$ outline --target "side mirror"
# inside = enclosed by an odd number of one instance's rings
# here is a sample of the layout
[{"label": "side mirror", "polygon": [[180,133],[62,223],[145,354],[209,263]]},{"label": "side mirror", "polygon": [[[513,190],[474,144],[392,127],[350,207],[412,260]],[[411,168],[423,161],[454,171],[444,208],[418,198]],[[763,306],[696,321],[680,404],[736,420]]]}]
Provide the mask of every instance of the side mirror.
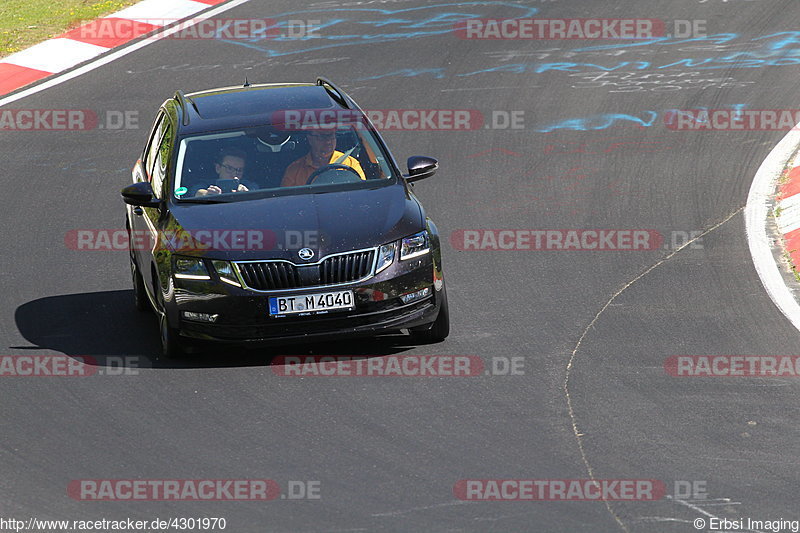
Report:
[{"label": "side mirror", "polygon": [[438,162],[435,158],[424,156],[413,156],[408,158],[407,163],[409,174],[405,176],[407,182],[414,182],[434,175],[438,168]]},{"label": "side mirror", "polygon": [[154,198],[153,191],[150,182],[137,182],[122,189],[121,194],[125,203],[130,205],[142,207],[157,207],[160,205],[160,201]]}]

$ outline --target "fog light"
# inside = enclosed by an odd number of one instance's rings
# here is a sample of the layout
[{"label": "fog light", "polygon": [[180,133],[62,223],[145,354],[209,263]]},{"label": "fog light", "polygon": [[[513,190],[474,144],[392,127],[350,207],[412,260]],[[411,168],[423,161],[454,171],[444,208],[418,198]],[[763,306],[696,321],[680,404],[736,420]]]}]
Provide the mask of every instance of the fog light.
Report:
[{"label": "fog light", "polygon": [[406,304],[416,300],[418,300],[427,296],[430,294],[430,287],[423,288],[424,289],[409,293],[404,294],[400,296],[401,300]]},{"label": "fog light", "polygon": [[199,322],[214,323],[218,319],[219,315],[217,314],[200,313],[196,312],[183,311],[182,314],[185,319]]}]

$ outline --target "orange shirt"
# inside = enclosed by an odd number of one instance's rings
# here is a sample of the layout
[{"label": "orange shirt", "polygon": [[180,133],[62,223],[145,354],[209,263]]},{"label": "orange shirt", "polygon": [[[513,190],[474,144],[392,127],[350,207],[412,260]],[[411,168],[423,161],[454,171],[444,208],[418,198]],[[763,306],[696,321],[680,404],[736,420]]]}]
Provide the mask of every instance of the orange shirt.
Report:
[{"label": "orange shirt", "polygon": [[[304,186],[310,176],[317,168],[312,163],[310,153],[296,160],[288,166],[284,174],[281,184],[282,187],[295,186]],[[365,175],[360,164],[355,158],[349,156],[338,163],[353,168],[360,176],[362,180],[366,179]],[[334,151],[329,162],[331,165],[344,155],[342,151]]]}]

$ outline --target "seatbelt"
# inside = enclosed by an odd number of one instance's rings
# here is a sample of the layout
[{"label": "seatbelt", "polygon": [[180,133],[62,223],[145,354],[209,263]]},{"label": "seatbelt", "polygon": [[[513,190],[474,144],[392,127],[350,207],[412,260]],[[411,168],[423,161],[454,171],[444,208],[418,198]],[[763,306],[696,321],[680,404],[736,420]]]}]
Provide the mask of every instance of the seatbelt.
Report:
[{"label": "seatbelt", "polygon": [[341,162],[347,159],[350,155],[356,148],[358,146],[353,146],[351,149],[344,153],[337,160],[330,164],[341,164]]}]

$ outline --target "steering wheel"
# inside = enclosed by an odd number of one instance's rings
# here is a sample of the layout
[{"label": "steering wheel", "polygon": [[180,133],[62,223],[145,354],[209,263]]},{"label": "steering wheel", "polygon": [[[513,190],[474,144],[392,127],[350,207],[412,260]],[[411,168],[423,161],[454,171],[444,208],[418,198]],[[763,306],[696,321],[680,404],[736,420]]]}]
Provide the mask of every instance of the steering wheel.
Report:
[{"label": "steering wheel", "polygon": [[342,171],[347,171],[353,174],[361,181],[361,177],[355,169],[346,165],[333,163],[335,164],[331,164],[325,165],[319,168],[312,172],[307,181],[305,185],[310,185],[319,175],[323,173],[331,170]]}]

